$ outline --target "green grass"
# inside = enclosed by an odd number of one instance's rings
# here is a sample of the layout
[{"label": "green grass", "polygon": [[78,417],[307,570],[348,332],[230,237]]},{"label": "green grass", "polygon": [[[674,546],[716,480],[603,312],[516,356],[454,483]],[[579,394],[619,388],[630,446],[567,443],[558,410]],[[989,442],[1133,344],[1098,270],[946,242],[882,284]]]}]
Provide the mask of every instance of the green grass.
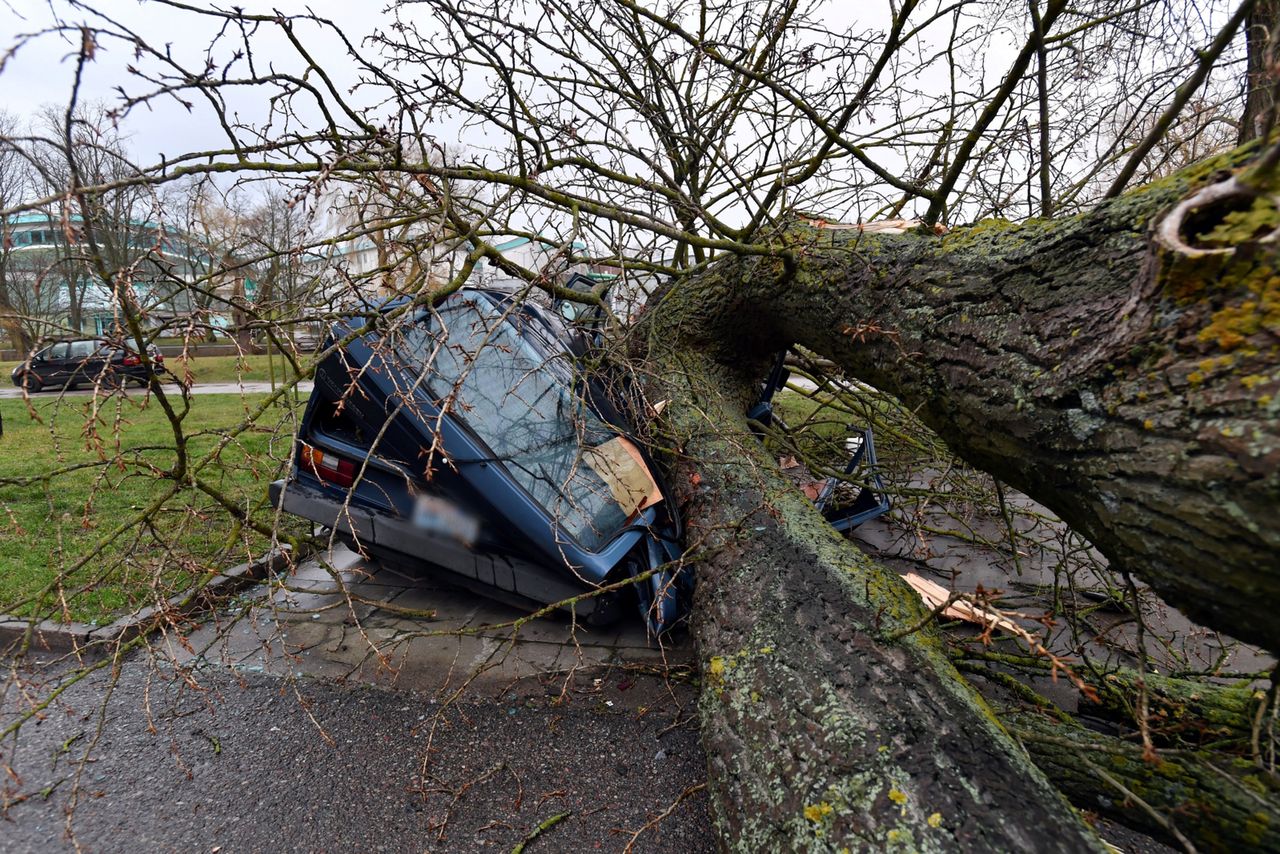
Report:
[{"label": "green grass", "polygon": [[[176,594],[200,575],[245,560],[247,555],[266,546],[264,537],[243,533],[227,511],[206,494],[186,485],[146,521],[141,512],[174,483],[163,474],[175,465],[174,432],[154,398],[142,409],[139,400],[35,399],[40,422],[30,417],[22,400],[0,400],[5,435],[0,440],[0,611],[92,621],[109,621],[113,615]],[[226,447],[200,473],[201,478],[246,510],[261,504],[269,481],[278,475],[293,427],[291,413],[274,407]],[[205,395],[192,398],[192,408],[183,421],[193,461],[207,455],[225,432],[242,423],[263,395]],[[66,572],[122,526],[124,530],[77,570]],[[271,517],[268,509],[258,508],[263,519]],[[49,588],[40,602],[31,598]]]},{"label": "green grass", "polygon": [[[233,356],[213,356],[199,357],[188,360],[185,365],[196,383],[267,382],[271,379],[273,369],[275,381],[280,384],[293,371],[287,359],[278,354],[268,359],[267,355],[254,355],[241,358]],[[184,370],[184,363],[176,357],[168,357],[165,362],[166,368],[182,377]],[[307,357],[305,353],[298,361],[305,370]]]}]

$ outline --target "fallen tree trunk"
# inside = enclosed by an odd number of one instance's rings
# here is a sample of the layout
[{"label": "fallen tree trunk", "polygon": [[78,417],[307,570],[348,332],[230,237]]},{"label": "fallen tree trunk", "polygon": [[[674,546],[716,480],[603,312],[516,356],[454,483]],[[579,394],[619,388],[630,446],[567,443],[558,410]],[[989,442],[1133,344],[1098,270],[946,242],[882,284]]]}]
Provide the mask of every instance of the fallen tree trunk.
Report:
[{"label": "fallen tree trunk", "polygon": [[661,372],[670,378],[659,391],[674,401],[664,412],[668,437],[681,452],[671,472],[687,502],[688,542],[701,559],[693,628],[704,674],[700,708],[714,814],[726,848],[744,851],[809,850],[1008,850],[1075,851],[1097,849],[1098,842],[954,670],[934,633],[910,631],[928,614],[914,595],[903,595],[901,580],[844,541],[780,472],[745,425],[745,397],[722,394],[726,388],[749,392],[721,367],[685,353]]},{"label": "fallen tree trunk", "polygon": [[[1118,668],[1096,677],[1088,667],[1076,667],[1078,678],[1093,691],[1092,696],[1079,696],[1079,714],[1120,726],[1136,728],[1141,694],[1145,692],[1149,733],[1156,746],[1182,749],[1207,746],[1241,753],[1249,751],[1256,739],[1269,740],[1278,725],[1275,698],[1263,689],[1244,684],[1226,685],[1149,673],[1142,676],[1129,668]],[[983,650],[954,649],[950,652],[960,670],[1003,679],[991,666],[1002,667],[1024,674],[1050,676],[1054,666],[1047,660]]]},{"label": "fallen tree trunk", "polygon": [[1118,568],[1136,571],[1172,602],[1215,628],[1280,649],[1280,625],[1270,615],[1280,596],[1280,472],[1280,436],[1275,417],[1280,381],[1280,284],[1275,247],[1255,242],[1257,228],[1215,209],[1175,236],[1224,227],[1229,251],[1205,256],[1158,245],[1152,227],[1196,184],[1223,179],[1216,169],[1239,163],[1239,153],[1060,222],[979,226],[946,235],[869,236],[798,229],[779,234],[777,257],[721,261],[663,296],[638,331],[654,394],[673,402],[664,412],[676,492],[686,504],[690,543],[711,553],[700,566],[694,625],[705,683],[701,708],[713,812],[727,846],[739,850],[882,848],[899,843],[916,850],[1079,850],[1098,844],[946,660],[916,598],[901,580],[842,541],[765,455],[742,421],[770,354],[797,342],[907,403],[962,456],[1041,501],[1090,538]]},{"label": "fallen tree trunk", "polygon": [[1146,693],[1148,724],[1153,741],[1159,746],[1179,747],[1208,745],[1235,750],[1248,750],[1255,733],[1255,727],[1266,727],[1268,732],[1275,722],[1271,710],[1262,708],[1269,700],[1267,692],[1243,686],[1228,687],[1169,678],[1154,674],[1143,675],[1141,689],[1134,671],[1123,670],[1101,680],[1085,679],[1097,690],[1097,703],[1089,703],[1082,697],[1081,711],[1091,716],[1134,727],[1138,714],[1137,706],[1140,692]]},{"label": "fallen tree trunk", "polygon": [[[1276,730],[1275,696],[1243,685],[1225,686],[1148,674],[1142,677],[1124,668],[1099,679],[1083,674],[1096,695],[1092,703],[1081,697],[1081,713],[1113,735],[1089,729],[1020,682],[976,661],[1039,671],[1038,662],[996,653],[970,653],[952,649],[961,669],[991,680],[1000,719],[1022,743],[1035,763],[1081,809],[1101,814],[1185,848],[1209,851],[1280,850],[1280,778],[1270,766]],[[1144,751],[1136,710],[1141,692],[1146,694],[1151,754]]]},{"label": "fallen tree trunk", "polygon": [[1102,813],[1130,826],[1178,842],[1190,842],[1198,851],[1280,851],[1280,781],[1250,760],[1206,751],[1162,751],[1156,761],[1144,758],[1141,746],[1036,714],[1019,714],[1002,718],[1027,749],[1035,763],[1081,808]]},{"label": "fallen tree trunk", "polygon": [[[1245,156],[1237,152],[1119,197],[1075,218],[1022,224],[986,223],[946,234],[877,235],[798,228],[779,235],[779,258],[729,259],[678,288],[659,306],[660,328],[680,330],[683,342],[726,364],[759,370],[752,357],[798,343],[831,360],[853,376],[901,398],[962,457],[1049,507],[1107,556],[1114,568],[1138,573],[1168,601],[1205,625],[1272,649],[1280,649],[1280,622],[1272,614],[1280,593],[1280,247],[1257,239],[1280,221],[1270,190],[1273,174],[1251,176],[1263,190],[1247,191],[1229,173]],[[1174,207],[1190,196],[1204,203]]]}]

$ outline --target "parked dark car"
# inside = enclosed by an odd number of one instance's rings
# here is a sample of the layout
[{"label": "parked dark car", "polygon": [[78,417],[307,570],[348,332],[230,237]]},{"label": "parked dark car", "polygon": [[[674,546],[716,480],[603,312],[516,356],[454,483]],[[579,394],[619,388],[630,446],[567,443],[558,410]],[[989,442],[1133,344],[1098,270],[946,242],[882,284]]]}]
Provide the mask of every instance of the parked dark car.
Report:
[{"label": "parked dark car", "polygon": [[147,350],[153,364],[147,365],[137,352],[103,339],[83,339],[54,343],[35,353],[12,371],[11,378],[14,384],[35,393],[46,387],[74,388],[78,385],[92,385],[96,384],[117,385],[129,380],[145,386],[163,362],[163,357],[154,345]]},{"label": "parked dark car", "polygon": [[[559,311],[516,300],[506,291],[466,288],[433,309],[421,309],[390,323],[375,317],[377,331],[356,335],[368,322],[361,316],[336,324],[324,346],[351,339],[321,361],[296,440],[295,463],[289,477],[270,485],[273,505],[326,527],[356,550],[407,568],[443,567],[457,581],[487,595],[527,607],[562,602],[633,577],[637,583],[575,601],[576,616],[592,624],[611,622],[634,600],[654,633],[667,631],[687,614],[693,584],[690,570],[680,565],[681,520],[654,464],[617,401],[620,379],[579,369],[588,345],[581,328],[567,324]],[[885,512],[889,507],[878,478],[871,432],[854,428],[847,474],[863,466],[870,480],[846,507],[835,506],[836,477],[828,480],[816,504],[841,532]],[[772,396],[787,380],[783,354],[762,389],[761,399],[748,415],[759,423],[773,421]]]},{"label": "parked dark car", "polygon": [[[655,466],[599,377],[589,377],[576,366],[586,342],[553,312],[500,291],[467,288],[434,309],[420,309],[385,330],[360,336],[324,359],[317,367],[314,388],[298,430],[295,465],[288,479],[271,484],[271,498],[278,507],[332,529],[350,545],[394,565],[442,567],[457,581],[522,606],[553,604],[635,576],[652,573],[639,583],[579,600],[573,607],[579,619],[595,624],[612,622],[632,600],[656,633],[670,628],[686,611],[692,584],[686,570],[678,569],[680,521]],[[336,324],[326,345],[362,329],[364,317]]]}]

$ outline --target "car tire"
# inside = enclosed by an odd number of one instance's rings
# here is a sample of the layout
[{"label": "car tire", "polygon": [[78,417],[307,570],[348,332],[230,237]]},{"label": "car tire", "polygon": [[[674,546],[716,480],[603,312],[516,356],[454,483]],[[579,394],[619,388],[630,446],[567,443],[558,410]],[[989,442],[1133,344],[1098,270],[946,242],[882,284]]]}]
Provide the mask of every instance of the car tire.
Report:
[{"label": "car tire", "polygon": [[29,393],[38,393],[43,389],[44,383],[39,377],[31,373],[25,373],[22,378],[22,387]]}]

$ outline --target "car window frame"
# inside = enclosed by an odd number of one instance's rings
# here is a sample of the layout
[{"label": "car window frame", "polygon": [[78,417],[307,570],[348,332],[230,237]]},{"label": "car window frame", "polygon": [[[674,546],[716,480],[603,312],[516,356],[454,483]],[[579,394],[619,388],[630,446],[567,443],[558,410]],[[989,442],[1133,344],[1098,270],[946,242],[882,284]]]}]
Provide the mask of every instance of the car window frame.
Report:
[{"label": "car window frame", "polygon": [[[496,321],[507,327],[508,333],[518,339],[521,346],[534,351],[538,357],[539,370],[546,370],[553,382],[596,420],[601,428],[614,436],[627,436],[627,432],[594,410],[589,400],[578,393],[577,385],[580,379],[573,365],[576,361],[566,342],[551,342],[545,329],[537,329],[542,346],[531,339],[510,317],[511,307],[480,293],[464,293],[453,298],[473,305],[472,310],[487,322]],[[610,531],[597,531],[589,525],[584,532],[595,535],[589,540],[563,523],[555,507],[549,507],[542,498],[532,492],[515,472],[522,467],[506,456],[499,455],[486,437],[479,433],[469,419],[450,412],[447,416],[486,456],[486,461],[501,468],[506,480],[517,489],[554,529],[558,537],[565,537],[577,548],[591,554],[601,554],[631,527],[633,521],[628,517]],[[423,335],[432,338],[438,335],[442,317],[448,310],[464,307],[450,300],[435,309],[419,313],[413,321],[422,325]],[[452,384],[441,394],[440,382],[444,379],[435,369],[427,368],[421,384],[421,392],[438,412],[442,401],[452,390]],[[396,360],[404,374],[416,376],[424,370],[424,365],[408,361],[415,347],[406,351],[396,347]],[[553,360],[562,366],[561,358],[571,362],[566,373],[545,367]],[[562,353],[547,352],[544,345],[562,343],[565,348]],[[578,459],[574,466],[587,466],[586,459]],[[585,447],[579,441],[576,446],[581,450]],[[433,375],[441,380],[432,383]],[[446,337],[444,347],[451,346]],[[485,350],[492,345],[486,341]]]},{"label": "car window frame", "polygon": [[[82,361],[94,358],[98,351],[95,340],[82,339],[66,342],[67,349],[67,356],[64,358]],[[86,351],[82,353],[75,352],[77,345],[86,345],[83,349]]]}]

